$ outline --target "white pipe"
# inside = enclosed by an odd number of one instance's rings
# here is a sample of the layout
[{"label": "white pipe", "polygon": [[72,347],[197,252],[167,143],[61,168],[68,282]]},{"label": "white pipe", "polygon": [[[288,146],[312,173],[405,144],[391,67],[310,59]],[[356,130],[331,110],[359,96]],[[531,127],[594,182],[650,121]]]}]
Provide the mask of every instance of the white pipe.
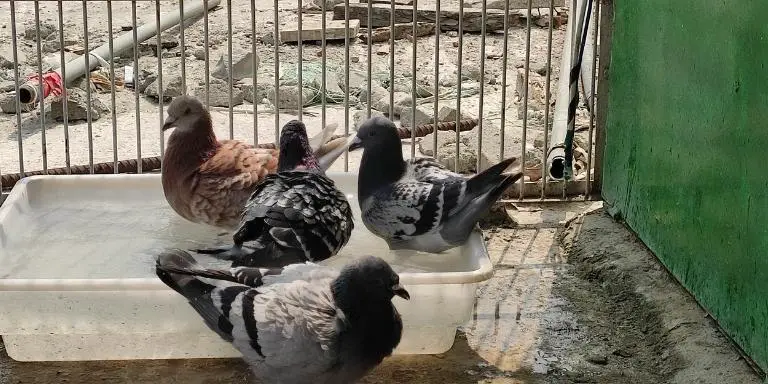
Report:
[{"label": "white pipe", "polygon": [[[133,47],[133,32],[127,32],[117,37],[113,42],[114,51],[110,52],[108,42],[90,51],[90,55],[96,59],[89,60],[89,70],[92,71],[102,64],[101,60],[109,61],[114,55]],[[62,78],[63,84],[65,88],[77,79],[84,75],[86,71],[85,62],[85,55],[71,61],[65,65],[66,78]],[[204,9],[204,1],[188,1],[184,7],[184,17],[185,21],[199,17],[209,10],[219,5],[222,0],[208,0],[208,10]],[[35,103],[38,97],[37,92],[39,87],[36,82],[24,84],[20,87],[19,100],[25,103]],[[138,27],[136,31],[137,39],[137,45],[156,35],[158,30],[156,22],[154,20]],[[174,11],[160,15],[160,32],[180,24],[181,20],[180,12]],[[60,68],[54,71],[61,75]],[[189,26],[190,22],[184,25]]]},{"label": "white pipe", "polygon": [[553,118],[553,123],[547,159],[550,178],[554,180],[562,180],[564,173],[564,165],[565,161],[564,144],[568,121],[568,107],[570,100],[570,72],[573,62],[578,58],[579,45],[578,41],[579,29],[583,27],[586,12],[587,0],[570,0],[569,19],[561,59],[561,65],[559,74],[556,103]]}]

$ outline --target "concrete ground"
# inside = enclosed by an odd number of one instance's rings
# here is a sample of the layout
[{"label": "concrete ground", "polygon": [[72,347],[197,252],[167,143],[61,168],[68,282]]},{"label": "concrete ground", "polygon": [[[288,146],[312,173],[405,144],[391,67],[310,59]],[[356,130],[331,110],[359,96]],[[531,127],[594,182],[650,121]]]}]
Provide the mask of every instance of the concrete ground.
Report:
[{"label": "concrete ground", "polygon": [[[474,317],[459,333],[452,349],[446,354],[389,358],[365,379],[363,383],[478,383],[497,384],[538,383],[759,383],[760,379],[694,301],[666,272],[634,235],[592,203],[574,203],[563,205],[521,205],[507,208],[510,217],[502,215],[484,224],[489,252],[495,265],[495,276],[480,287]],[[0,384],[21,383],[187,383],[191,384],[254,383],[246,366],[238,360],[199,360],[39,363],[16,363],[2,353],[0,360]],[[591,207],[592,213],[576,215]]]}]

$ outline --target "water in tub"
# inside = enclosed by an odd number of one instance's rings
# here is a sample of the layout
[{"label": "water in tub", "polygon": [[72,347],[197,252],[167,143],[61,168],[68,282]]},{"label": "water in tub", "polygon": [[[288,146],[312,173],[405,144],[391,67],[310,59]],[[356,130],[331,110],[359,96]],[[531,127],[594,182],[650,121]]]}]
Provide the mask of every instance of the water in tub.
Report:
[{"label": "water in tub", "polygon": [[[7,220],[0,230],[0,256],[3,267],[0,271],[0,278],[137,278],[154,276],[154,258],[163,248],[174,247],[185,249],[230,243],[232,234],[216,228],[189,223],[174,213],[159,194],[145,193],[116,196],[106,192],[83,199],[76,193],[59,194],[13,207],[12,220]],[[379,256],[390,262],[397,272],[443,272],[472,270],[469,259],[459,247],[438,255],[414,252],[391,252],[384,241],[369,232],[359,220],[360,214],[356,199],[349,196],[356,220],[353,236],[340,254],[327,260],[323,264],[340,266],[357,256],[368,254]],[[197,254],[199,261],[224,266],[229,264]]]}]

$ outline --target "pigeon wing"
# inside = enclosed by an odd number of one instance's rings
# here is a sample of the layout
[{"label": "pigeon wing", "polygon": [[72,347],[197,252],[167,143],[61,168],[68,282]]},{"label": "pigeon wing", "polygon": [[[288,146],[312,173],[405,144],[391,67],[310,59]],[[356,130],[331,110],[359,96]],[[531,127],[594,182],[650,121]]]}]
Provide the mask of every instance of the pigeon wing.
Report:
[{"label": "pigeon wing", "polygon": [[443,184],[436,184],[411,180],[399,182],[374,194],[365,203],[363,213],[367,225],[380,236],[386,238],[403,239],[424,234],[432,231],[438,227],[448,211],[459,199],[462,192],[461,184],[457,183]]},{"label": "pigeon wing", "polygon": [[269,176],[262,187],[255,192],[243,217],[243,222],[257,219],[262,220],[273,241],[283,247],[296,249],[302,251],[310,261],[320,261],[336,253],[347,243],[353,228],[352,211],[346,197],[336,189],[333,181],[324,176],[313,173],[297,171],[289,171]]}]

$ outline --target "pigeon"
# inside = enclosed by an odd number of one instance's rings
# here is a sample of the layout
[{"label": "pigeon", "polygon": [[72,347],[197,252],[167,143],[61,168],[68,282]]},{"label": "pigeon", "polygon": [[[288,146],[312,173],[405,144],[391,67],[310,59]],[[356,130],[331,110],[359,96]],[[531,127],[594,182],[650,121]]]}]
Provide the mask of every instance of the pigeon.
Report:
[{"label": "pigeon", "polygon": [[385,240],[392,251],[407,250],[431,253],[440,253],[464,244],[477,226],[478,221],[500,197],[507,188],[522,177],[523,173],[506,174],[502,173],[517,159],[508,158],[469,179],[449,170],[431,158],[416,158],[406,162],[403,158],[401,142],[393,122],[384,117],[377,116],[365,121],[358,130],[356,136],[348,149],[364,148],[358,178],[358,201],[361,211],[361,219],[370,232]]},{"label": "pigeon", "polygon": [[[281,133],[280,144],[280,155],[277,173],[266,176],[253,192],[244,209],[239,226],[233,236],[233,246],[198,249],[194,252],[211,255],[219,259],[232,261],[232,267],[242,266],[276,267],[306,261],[319,262],[337,254],[348,241],[354,228],[352,210],[347,198],[325,174],[322,167],[310,148],[305,125],[297,120],[292,120],[285,125]],[[348,145],[338,147],[335,151],[343,152]],[[242,246],[247,242],[254,242],[253,246]],[[355,136],[351,136],[345,142],[352,142]]]},{"label": "pigeon", "polygon": [[[392,302],[394,295],[409,301],[411,295],[399,284],[399,277],[384,260],[373,256],[358,257],[339,270],[310,263],[291,264],[262,275],[257,267],[249,270],[261,280],[256,284],[244,284],[197,273],[204,271],[189,253],[178,249],[171,249],[159,254],[156,264],[156,274],[167,286],[185,297],[209,328],[240,351],[258,379],[265,383],[292,384],[340,384],[355,383],[388,357],[400,342],[403,324],[400,316]],[[212,274],[228,275],[228,271],[216,271]]]},{"label": "pigeon", "polygon": [[[162,128],[163,132],[175,127],[168,140],[161,167],[162,174],[161,179],[166,200],[175,212],[189,221],[210,225],[231,231],[237,227],[244,205],[259,183],[268,175],[277,172],[279,152],[275,149],[258,148],[237,140],[224,140],[218,141],[213,131],[210,114],[199,100],[191,96],[184,95],[175,98],[168,107],[168,116]],[[320,146],[334,132],[327,127],[314,140],[319,152],[322,148],[326,154],[321,157],[321,165],[328,167],[343,151],[328,150]]]}]

